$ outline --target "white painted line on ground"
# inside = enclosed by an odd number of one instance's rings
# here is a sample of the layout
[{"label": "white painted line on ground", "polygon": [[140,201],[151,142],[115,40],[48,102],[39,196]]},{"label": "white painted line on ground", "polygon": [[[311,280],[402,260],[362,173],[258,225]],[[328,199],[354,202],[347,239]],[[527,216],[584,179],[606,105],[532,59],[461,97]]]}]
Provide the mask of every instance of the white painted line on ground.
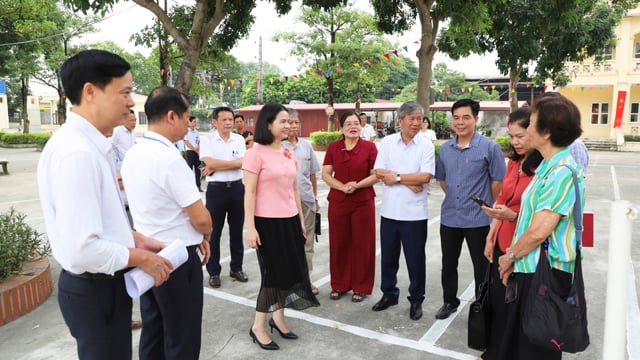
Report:
[{"label": "white painted line on ground", "polygon": [[620,192],[616,173],[615,168],[612,164],[610,168],[612,179],[614,197],[614,201],[620,200]]},{"label": "white painted line on ground", "polygon": [[630,260],[629,271],[630,271],[629,278],[629,286],[626,316],[627,328],[627,350],[629,359],[640,359],[640,309],[637,298],[636,285],[633,263]]},{"label": "white painted line on ground", "polygon": [[435,322],[423,337],[418,341],[423,342],[430,344],[435,344],[437,341],[444,333],[453,321],[462,311],[465,307],[475,296],[475,283],[472,281],[470,285],[468,286],[460,297],[461,301],[457,311],[446,319],[442,320],[436,320]]},{"label": "white painted line on ground", "polygon": [[1,201],[0,206],[7,205],[24,203],[31,202],[40,201],[40,199],[38,198],[33,198],[35,199],[30,199],[11,201],[2,202]]},{"label": "white painted line on ground", "polygon": [[[287,309],[286,313],[288,317],[299,319],[315,324],[342,331],[358,336],[391,344],[404,347],[461,360],[474,360],[476,356],[445,349],[426,343],[387,334],[323,318],[303,312]],[[246,298],[230,294],[217,290],[204,288],[204,293],[208,295],[239,304],[255,308],[255,302]]]}]

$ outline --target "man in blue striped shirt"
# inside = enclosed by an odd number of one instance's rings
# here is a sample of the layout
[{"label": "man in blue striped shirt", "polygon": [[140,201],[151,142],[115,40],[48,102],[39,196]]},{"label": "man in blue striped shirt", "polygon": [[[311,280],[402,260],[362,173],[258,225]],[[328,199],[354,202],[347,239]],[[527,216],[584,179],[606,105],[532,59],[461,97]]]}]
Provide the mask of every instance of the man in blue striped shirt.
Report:
[{"label": "man in blue striped shirt", "polygon": [[482,210],[481,206],[469,198],[473,195],[492,205],[498,197],[506,171],[505,161],[499,145],[475,131],[481,104],[471,99],[462,99],[455,102],[452,107],[453,120],[452,126],[457,136],[442,145],[436,164],[436,172],[435,176],[446,195],[441,208],[441,225],[440,229],[442,256],[442,270],[441,277],[444,304],[437,312],[436,319],[445,319],[455,312],[460,302],[457,296],[458,284],[457,266],[464,238],[472,258],[477,295],[479,285],[483,280],[487,264],[483,251],[491,220]]}]

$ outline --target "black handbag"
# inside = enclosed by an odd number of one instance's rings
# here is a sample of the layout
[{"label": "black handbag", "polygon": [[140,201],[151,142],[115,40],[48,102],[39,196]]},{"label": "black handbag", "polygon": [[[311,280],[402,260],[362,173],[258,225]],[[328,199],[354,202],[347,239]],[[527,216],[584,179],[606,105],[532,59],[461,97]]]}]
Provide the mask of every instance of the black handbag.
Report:
[{"label": "black handbag", "polygon": [[318,235],[321,235],[321,214],[320,212],[316,212],[315,215],[315,239],[317,243],[318,241]]},{"label": "black handbag", "polygon": [[581,200],[575,171],[570,168],[573,174],[573,179],[576,195],[573,214],[576,227],[576,254],[575,267],[572,286],[568,297],[564,298],[555,292],[553,275],[544,244],[541,245],[540,258],[527,297],[527,305],[523,315],[523,331],[531,343],[544,348],[564,352],[574,353],[583,351],[589,346],[589,339],[585,296],[580,251],[582,232]]},{"label": "black handbag", "polygon": [[479,285],[479,295],[473,303],[472,302],[469,309],[468,326],[468,347],[476,350],[483,351],[486,349],[487,340],[487,336],[489,332],[490,320],[489,295],[490,279],[490,273],[491,265],[488,263],[484,281]]}]

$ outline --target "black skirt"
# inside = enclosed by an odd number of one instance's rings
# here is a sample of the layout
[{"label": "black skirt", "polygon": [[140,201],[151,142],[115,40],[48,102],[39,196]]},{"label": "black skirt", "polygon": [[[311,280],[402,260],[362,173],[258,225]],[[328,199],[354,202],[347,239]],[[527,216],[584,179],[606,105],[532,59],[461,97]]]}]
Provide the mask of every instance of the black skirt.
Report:
[{"label": "black skirt", "polygon": [[[490,265],[491,269],[491,281],[489,291],[490,306],[491,310],[490,331],[486,350],[480,357],[485,360],[537,360],[541,359],[548,360],[561,360],[562,352],[545,349],[530,343],[522,328],[522,314],[527,305],[526,299],[533,277],[534,273],[513,273],[516,283],[516,299],[510,303],[505,303],[505,292],[506,288],[501,282],[497,268],[498,264],[498,258],[504,254],[496,244],[494,250],[493,261]],[[565,276],[556,273],[562,273],[556,269],[553,274],[565,284]]]},{"label": "black skirt", "polygon": [[289,218],[275,218],[255,217],[255,226],[260,238],[261,244],[256,250],[262,277],[261,285],[256,304],[256,312],[270,312],[285,308],[292,308],[298,310],[302,310],[312,306],[319,306],[318,300],[311,291],[311,287],[304,250],[304,240],[299,215]]}]

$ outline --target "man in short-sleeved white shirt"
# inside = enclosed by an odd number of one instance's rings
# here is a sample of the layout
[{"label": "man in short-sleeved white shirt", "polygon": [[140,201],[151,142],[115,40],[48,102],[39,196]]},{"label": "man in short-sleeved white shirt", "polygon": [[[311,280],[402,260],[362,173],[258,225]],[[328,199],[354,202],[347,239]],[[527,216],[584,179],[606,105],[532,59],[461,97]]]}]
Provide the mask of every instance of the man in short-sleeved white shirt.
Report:
[{"label": "man in short-sleeved white shirt", "polygon": [[398,303],[399,291],[397,284],[397,268],[387,264],[397,264],[401,246],[405,255],[410,281],[409,292],[410,318],[415,321],[422,317],[422,303],[425,297],[426,267],[425,249],[428,225],[428,210],[426,185],[435,171],[434,145],[419,135],[423,113],[422,107],[414,101],[403,103],[398,111],[398,121],[402,132],[383,137],[374,167],[377,177],[384,182],[383,191],[380,231],[381,235],[381,289],[383,293],[382,299],[372,307],[372,311],[381,311]]},{"label": "man in short-sleeved white shirt", "polygon": [[360,138],[369,141],[374,141],[376,136],[376,133],[374,129],[371,125],[367,123],[367,115],[363,113],[362,112],[359,116],[360,121],[361,125],[361,129]]},{"label": "man in short-sleeved white shirt", "polygon": [[[172,142],[183,138],[187,131],[190,116],[188,98],[175,89],[164,86],[153,90],[145,102],[145,109],[148,119],[148,130],[136,145],[130,149],[123,163],[121,171],[125,187],[128,191],[129,204],[136,229],[149,234],[166,244],[181,240],[187,248],[188,258],[185,263],[176,268],[163,286],[153,288],[142,295],[140,301],[143,329],[140,341],[140,360],[146,360],[170,358],[181,359],[198,359],[200,355],[202,311],[203,302],[201,266],[208,260],[209,250],[208,241],[212,227],[211,220],[193,180],[193,174]],[[204,254],[204,262],[199,259],[197,248]]]},{"label": "man in short-sleeved white shirt", "polygon": [[136,143],[136,135],[134,131],[136,124],[136,118],[132,109],[126,119],[124,124],[119,126],[114,129],[113,134],[110,139],[114,147],[116,171],[119,171],[124,157],[129,149]]},{"label": "man in short-sleeved white shirt", "polygon": [[244,186],[242,182],[242,159],[246,151],[245,138],[238,134],[232,132],[234,125],[234,113],[229,107],[219,107],[213,110],[212,119],[212,125],[218,130],[201,138],[200,151],[200,159],[206,164],[203,173],[207,175],[206,206],[210,213],[213,221],[213,229],[210,240],[211,252],[211,257],[207,265],[210,286],[216,288],[221,287],[220,240],[226,218],[229,224],[230,254],[231,260],[229,264],[230,269],[229,276],[237,281],[244,282],[248,281],[248,277],[243,270],[244,243],[242,233],[244,221]]}]

